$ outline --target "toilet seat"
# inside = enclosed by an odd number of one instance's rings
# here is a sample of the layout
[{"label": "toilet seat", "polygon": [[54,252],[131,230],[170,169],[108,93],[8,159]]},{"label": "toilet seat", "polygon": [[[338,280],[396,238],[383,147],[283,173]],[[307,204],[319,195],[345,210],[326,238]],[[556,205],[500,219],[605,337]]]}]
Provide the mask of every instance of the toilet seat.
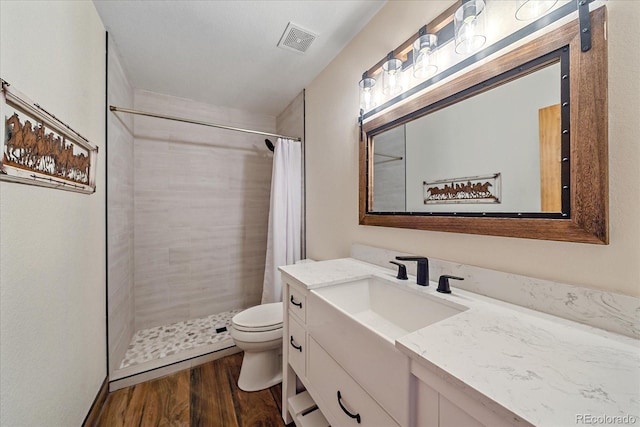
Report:
[{"label": "toilet seat", "polygon": [[242,331],[250,333],[255,332],[260,332],[273,331],[278,329],[282,329],[283,315],[283,305],[281,301],[276,303],[264,304],[252,307],[237,314],[232,319],[232,327],[238,331]]},{"label": "toilet seat", "polygon": [[[267,343],[276,341],[281,342],[283,334],[283,330],[282,326],[276,329],[265,331],[249,331],[239,330],[234,326],[232,326],[231,335],[236,344],[239,342],[246,343],[250,343],[267,345]],[[280,343],[277,347],[281,347]]]}]

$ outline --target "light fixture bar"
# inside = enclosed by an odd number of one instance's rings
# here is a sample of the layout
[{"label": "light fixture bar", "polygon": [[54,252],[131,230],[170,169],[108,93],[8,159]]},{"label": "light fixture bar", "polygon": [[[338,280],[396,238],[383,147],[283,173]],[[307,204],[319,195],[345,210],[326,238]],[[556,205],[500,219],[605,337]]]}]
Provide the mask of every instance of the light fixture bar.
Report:
[{"label": "light fixture bar", "polygon": [[[427,29],[427,33],[438,34],[439,39],[443,40],[443,42],[439,44],[442,45],[446,43],[444,40],[449,41],[453,38],[454,31],[453,28],[453,15],[456,9],[461,5],[462,1],[458,0],[455,3],[428,24],[426,25]],[[404,58],[412,51],[413,43],[419,35],[418,31],[394,50],[395,56],[401,60],[406,61]],[[370,68],[367,72],[370,77],[375,77],[382,69],[382,64],[387,60],[386,56]],[[441,30],[447,31],[444,33],[440,33]],[[449,30],[444,30],[446,26]],[[450,31],[450,36],[446,33]]]},{"label": "light fixture bar", "polygon": [[[523,38],[532,34],[561,19],[578,10],[578,6],[579,2],[586,2],[579,7],[586,7],[587,16],[589,12],[589,4],[597,0],[576,0],[568,3],[498,41],[452,66],[440,72],[433,77],[390,99],[384,103],[365,113],[360,116],[360,120],[365,120],[374,115],[410,97],[434,84],[503,49]],[[441,31],[447,31],[446,28],[450,27],[451,35],[448,40],[444,39],[443,43],[450,42],[453,36],[453,21],[442,27],[437,33],[439,40],[442,36]]]}]

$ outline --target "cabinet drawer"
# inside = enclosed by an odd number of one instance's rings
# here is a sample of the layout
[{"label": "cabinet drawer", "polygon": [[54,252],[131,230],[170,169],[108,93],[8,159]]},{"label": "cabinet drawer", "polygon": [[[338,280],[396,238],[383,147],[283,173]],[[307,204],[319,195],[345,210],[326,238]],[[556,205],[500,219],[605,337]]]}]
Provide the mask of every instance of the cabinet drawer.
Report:
[{"label": "cabinet drawer", "polygon": [[305,329],[291,316],[289,318],[289,337],[286,338],[289,347],[288,352],[288,357],[289,363],[296,373],[301,377],[306,377],[306,356],[307,352],[306,333]]},{"label": "cabinet drawer", "polygon": [[306,322],[306,292],[297,289],[290,285],[289,288],[289,298],[288,303],[289,311],[305,324]]},{"label": "cabinet drawer", "polygon": [[[358,427],[377,426],[393,427],[399,425],[376,402],[340,367],[326,351],[310,337],[308,353],[309,363],[307,376],[316,394],[315,399],[321,410],[331,424],[337,426],[351,426]],[[359,421],[353,417],[359,417]],[[384,383],[379,386],[384,387]]]}]

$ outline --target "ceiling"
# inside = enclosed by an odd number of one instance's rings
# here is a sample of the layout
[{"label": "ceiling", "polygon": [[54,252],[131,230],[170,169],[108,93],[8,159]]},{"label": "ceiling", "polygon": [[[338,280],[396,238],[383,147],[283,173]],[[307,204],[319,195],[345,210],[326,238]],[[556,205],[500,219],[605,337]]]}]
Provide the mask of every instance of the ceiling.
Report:
[{"label": "ceiling", "polygon": [[[385,0],[345,0],[251,1],[229,0],[190,1],[94,0],[97,10],[119,53],[133,88],[206,102],[214,105],[277,116],[330,62],[383,6]],[[280,48],[276,46],[290,22],[318,36],[304,54]]]}]

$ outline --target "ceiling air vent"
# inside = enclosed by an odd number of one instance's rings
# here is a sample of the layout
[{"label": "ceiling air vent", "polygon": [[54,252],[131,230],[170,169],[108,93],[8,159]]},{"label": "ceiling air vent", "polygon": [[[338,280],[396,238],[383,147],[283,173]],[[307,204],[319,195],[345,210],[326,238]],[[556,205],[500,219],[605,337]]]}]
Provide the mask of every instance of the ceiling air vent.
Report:
[{"label": "ceiling air vent", "polygon": [[316,39],[316,35],[289,22],[277,46],[281,48],[299,53],[305,53],[311,44]]}]

